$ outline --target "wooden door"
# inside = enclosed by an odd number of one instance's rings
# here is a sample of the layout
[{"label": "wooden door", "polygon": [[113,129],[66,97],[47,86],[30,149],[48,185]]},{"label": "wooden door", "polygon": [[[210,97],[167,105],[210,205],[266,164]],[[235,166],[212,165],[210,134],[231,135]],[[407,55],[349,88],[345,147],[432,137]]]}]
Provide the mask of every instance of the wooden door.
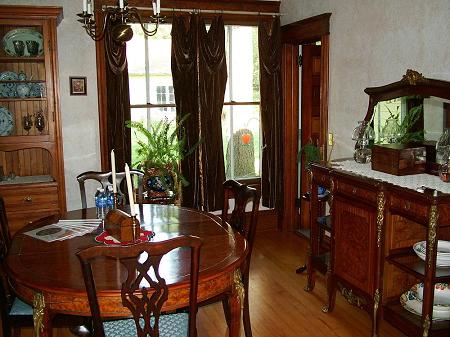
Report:
[{"label": "wooden door", "polygon": [[[301,87],[301,147],[310,142],[317,146],[320,146],[320,99],[321,55],[321,45],[303,45],[301,59],[302,75],[300,89]],[[300,212],[300,228],[304,229],[309,227],[310,217],[309,206],[309,202],[301,197]],[[304,195],[308,190],[310,185],[308,172],[305,169],[305,159],[303,154],[300,166],[300,195]]]}]

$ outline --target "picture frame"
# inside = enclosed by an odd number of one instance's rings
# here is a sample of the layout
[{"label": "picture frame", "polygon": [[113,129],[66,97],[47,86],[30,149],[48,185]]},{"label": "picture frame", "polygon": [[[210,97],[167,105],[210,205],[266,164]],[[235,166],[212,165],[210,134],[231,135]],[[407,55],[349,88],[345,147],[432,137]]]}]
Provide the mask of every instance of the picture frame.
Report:
[{"label": "picture frame", "polygon": [[69,77],[70,85],[70,95],[87,95],[87,78],[85,77]]}]

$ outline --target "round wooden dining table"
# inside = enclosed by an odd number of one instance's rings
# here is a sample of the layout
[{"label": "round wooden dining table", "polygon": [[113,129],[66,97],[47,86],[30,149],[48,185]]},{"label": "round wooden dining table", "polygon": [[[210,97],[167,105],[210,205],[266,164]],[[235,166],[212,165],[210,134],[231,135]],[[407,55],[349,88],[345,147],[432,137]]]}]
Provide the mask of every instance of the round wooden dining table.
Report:
[{"label": "round wooden dining table", "polygon": [[[49,217],[29,224],[15,235],[6,259],[6,266],[12,286],[19,297],[28,303],[33,304],[34,312],[35,332],[37,336],[47,337],[52,335],[52,316],[58,313],[85,316],[91,315],[80,264],[76,252],[94,245],[102,245],[94,239],[103,231],[102,224],[91,233],[60,241],[46,242],[25,234],[31,230],[56,222],[60,219],[91,219],[96,217],[96,208],[66,212],[61,218]],[[135,207],[142,229],[153,231],[154,235],[150,241],[161,241],[181,235],[195,235],[202,239],[198,293],[199,303],[224,293],[228,298],[230,319],[229,336],[239,336],[241,309],[243,302],[244,291],[239,268],[246,256],[248,248],[246,240],[226,223],[213,215],[195,210],[171,205],[143,204]],[[189,298],[189,273],[190,263],[189,254],[182,254],[183,250],[177,249],[165,256],[162,262],[160,270],[169,287],[169,297],[162,310],[169,311],[188,306]],[[94,270],[94,278],[97,272],[101,279],[97,287],[99,301],[102,317],[126,317],[130,314],[127,308],[123,307],[120,293],[121,283],[126,279],[126,272],[114,261],[105,260]]]}]

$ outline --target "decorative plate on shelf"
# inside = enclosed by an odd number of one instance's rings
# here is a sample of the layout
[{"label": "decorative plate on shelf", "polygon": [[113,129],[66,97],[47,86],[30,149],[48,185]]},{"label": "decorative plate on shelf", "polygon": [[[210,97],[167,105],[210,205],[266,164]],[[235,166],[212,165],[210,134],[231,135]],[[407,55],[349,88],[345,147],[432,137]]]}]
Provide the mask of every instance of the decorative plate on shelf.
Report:
[{"label": "decorative plate on shelf", "polygon": [[[436,283],[434,289],[434,300],[433,302],[435,306],[450,307],[450,283]],[[424,283],[419,283],[414,285],[411,289],[411,291],[415,292],[416,296],[418,300],[423,301],[423,297]]]},{"label": "decorative plate on shelf", "polygon": [[[416,315],[421,316],[422,314],[422,302],[416,297],[416,293],[410,290],[402,294],[400,298],[400,302],[403,308],[408,311]],[[450,307],[437,306],[433,306],[433,321],[450,320]]]},{"label": "decorative plate on shelf", "polygon": [[[5,97],[3,98],[11,97],[15,97],[16,95],[16,86],[17,84],[13,82],[2,82],[4,83],[0,83],[0,97]],[[2,71],[4,72],[0,72],[0,81],[17,81],[18,79],[18,74],[12,71]]]},{"label": "decorative plate on shelf", "polygon": [[[22,41],[24,44],[24,56],[28,57],[31,56],[41,56],[43,53],[43,38],[41,33],[34,29],[30,28],[18,28],[12,30],[5,34],[3,41],[3,48],[8,55],[13,56],[21,56],[17,55],[14,46],[13,41]],[[36,55],[32,55],[29,50],[30,47],[27,45],[27,41],[33,41],[37,44],[37,48]]]},{"label": "decorative plate on shelf", "polygon": [[[441,267],[450,267],[450,241],[438,240],[437,251],[436,266]],[[413,245],[413,250],[421,259],[425,261],[426,255],[426,241],[421,241]]]},{"label": "decorative plate on shelf", "polygon": [[12,114],[6,107],[0,106],[0,136],[8,136],[11,134],[14,127],[14,120]]}]

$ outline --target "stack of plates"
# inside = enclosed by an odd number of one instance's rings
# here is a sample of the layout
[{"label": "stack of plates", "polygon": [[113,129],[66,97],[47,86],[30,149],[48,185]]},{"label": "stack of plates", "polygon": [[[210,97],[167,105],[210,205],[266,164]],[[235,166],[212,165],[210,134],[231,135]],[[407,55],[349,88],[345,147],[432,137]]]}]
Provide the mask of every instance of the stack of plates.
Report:
[{"label": "stack of plates", "polygon": [[[450,241],[439,240],[438,243],[437,251],[436,266],[441,267],[450,267]],[[423,260],[425,261],[426,255],[426,241],[422,241],[413,245],[414,252]]]},{"label": "stack of plates", "polygon": [[[435,291],[433,311],[433,321],[450,320],[450,284],[446,283],[435,283]],[[421,283],[415,285],[408,291],[401,295],[400,302],[403,308],[408,311],[416,315],[422,316],[423,284]]]}]

